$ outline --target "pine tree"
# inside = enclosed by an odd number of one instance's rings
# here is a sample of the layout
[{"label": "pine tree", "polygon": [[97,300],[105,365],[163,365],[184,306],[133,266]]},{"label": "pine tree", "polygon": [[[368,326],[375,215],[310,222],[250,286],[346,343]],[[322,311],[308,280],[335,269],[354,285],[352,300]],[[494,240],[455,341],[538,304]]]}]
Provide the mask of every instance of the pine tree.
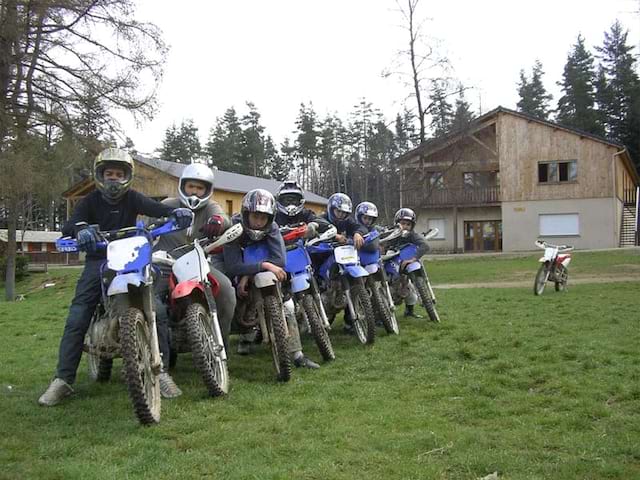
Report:
[{"label": "pine tree", "polygon": [[264,172],[266,154],[265,149],[264,128],[260,123],[260,115],[253,103],[247,102],[249,113],[242,117],[242,163],[239,172],[254,176],[262,176],[266,173]]},{"label": "pine tree", "polygon": [[192,161],[200,157],[201,153],[201,148],[198,136],[198,130],[192,119],[182,121],[180,128],[176,127],[175,123],[165,131],[165,135],[162,146],[159,150],[161,159],[178,163],[192,163]]},{"label": "pine tree", "polygon": [[583,37],[579,35],[576,42],[568,56],[564,69],[562,82],[558,82],[563,94],[558,103],[556,120],[563,125],[574,127],[598,135],[604,135],[604,130],[599,121],[599,114],[595,109],[595,74],[593,57],[585,47]]},{"label": "pine tree", "polygon": [[607,134],[613,138],[625,144],[636,164],[640,166],[640,81],[635,69],[635,59],[632,53],[634,47],[627,45],[628,31],[624,31],[620,23],[616,21],[611,28],[610,32],[606,32],[603,47],[596,47],[601,68],[599,72],[597,84],[597,97],[599,105],[606,116],[605,124]]},{"label": "pine tree", "polygon": [[471,110],[469,102],[467,102],[464,96],[464,90],[461,84],[459,90],[459,95],[455,102],[455,109],[451,123],[451,131],[461,131],[467,128],[475,116]]},{"label": "pine tree", "polygon": [[533,67],[530,81],[525,75],[524,70],[520,70],[520,82],[518,85],[518,93],[521,99],[517,104],[518,110],[542,119],[547,120],[549,115],[549,103],[553,97],[546,91],[542,82],[542,77],[544,73],[541,62],[536,60]]},{"label": "pine tree", "polygon": [[444,87],[441,82],[434,81],[432,83],[430,96],[431,98],[431,103],[428,109],[428,112],[431,117],[430,128],[431,126],[433,136],[437,138],[445,135],[450,131],[453,118],[453,108],[447,99],[447,95]]},{"label": "pine tree", "polygon": [[208,140],[204,150],[209,164],[225,171],[240,173],[242,169],[242,160],[243,132],[235,108],[229,107],[225,112],[222,118],[218,118],[214,127],[211,128]]},{"label": "pine tree", "polygon": [[318,182],[317,161],[319,157],[319,137],[317,116],[311,103],[307,106],[302,102],[296,121],[297,133],[295,141],[297,157],[300,162],[301,176],[301,182],[304,187],[311,190],[316,190]]}]

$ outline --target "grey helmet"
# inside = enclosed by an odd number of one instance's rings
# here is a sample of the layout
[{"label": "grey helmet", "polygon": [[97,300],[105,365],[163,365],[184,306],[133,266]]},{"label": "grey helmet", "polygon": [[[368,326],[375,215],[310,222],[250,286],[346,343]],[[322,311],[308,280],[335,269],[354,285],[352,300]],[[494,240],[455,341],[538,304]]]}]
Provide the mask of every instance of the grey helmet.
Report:
[{"label": "grey helmet", "polygon": [[289,180],[282,183],[282,184],[278,190],[276,198],[276,204],[278,211],[288,216],[293,217],[297,215],[302,211],[305,202],[304,193],[295,180]]},{"label": "grey helmet", "polygon": [[361,203],[356,207],[356,211],[355,216],[358,223],[362,225],[365,225],[362,220],[362,217],[366,215],[372,217],[373,219],[372,225],[377,220],[378,216],[378,210],[375,204],[371,202],[366,201]]},{"label": "grey helmet", "polygon": [[[98,154],[94,161],[94,176],[96,187],[101,193],[104,199],[111,204],[117,203],[129,190],[133,181],[134,171],[134,162],[132,157],[127,151],[116,148],[107,148]],[[109,168],[117,168],[124,171],[124,178],[121,180],[106,180],[104,177],[104,171]]]},{"label": "grey helmet", "polygon": [[[275,206],[275,200],[272,194],[266,190],[262,189],[255,189],[248,192],[243,198],[241,206],[241,222],[245,232],[251,240],[256,241],[263,239],[270,230],[275,216],[276,207]],[[265,213],[268,217],[268,221],[261,230],[252,229],[249,220],[249,214],[253,212]]]},{"label": "grey helmet", "polygon": [[[211,168],[203,164],[191,164],[186,166],[182,172],[179,182],[179,186],[178,191],[181,201],[184,205],[192,210],[196,210],[206,205],[213,193],[214,189],[214,174]],[[203,198],[193,195],[187,195],[184,189],[187,180],[195,180],[206,184],[206,191]]]}]

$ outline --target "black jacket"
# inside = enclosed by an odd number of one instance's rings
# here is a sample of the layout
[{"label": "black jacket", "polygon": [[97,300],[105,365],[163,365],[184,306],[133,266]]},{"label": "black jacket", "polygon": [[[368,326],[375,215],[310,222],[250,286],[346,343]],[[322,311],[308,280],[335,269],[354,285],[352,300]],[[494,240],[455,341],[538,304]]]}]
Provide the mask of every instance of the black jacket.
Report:
[{"label": "black jacket", "polygon": [[[171,214],[173,209],[134,190],[130,190],[115,204],[109,204],[98,190],[94,190],[79,202],[70,218],[65,224],[62,229],[63,236],[75,236],[77,232],[76,223],[85,222],[91,225],[98,225],[100,231],[108,231],[135,226],[138,215],[143,215],[151,217],[162,217]],[[101,259],[106,258],[106,251],[100,250],[96,252],[87,254],[87,259]]]},{"label": "black jacket", "polygon": [[417,246],[417,251],[416,255],[418,259],[428,253],[430,249],[424,236],[418,233],[413,230],[412,229],[406,237],[401,237],[390,242],[390,246],[401,246],[409,243],[413,244]]},{"label": "black jacket", "polygon": [[324,221],[335,226],[339,234],[345,234],[349,237],[353,237],[354,233],[359,233],[364,236],[368,233],[367,229],[362,225],[356,222],[352,216],[348,216],[343,220],[332,222],[329,221],[327,213],[326,212],[318,218]]},{"label": "black jacket", "polygon": [[[223,253],[225,268],[225,273],[232,278],[236,276],[253,275],[262,271],[261,263],[245,263],[243,259],[243,248],[251,244],[256,243],[249,238],[246,233],[243,233],[240,238],[233,242],[224,245],[223,249]],[[273,222],[270,230],[264,238],[259,242],[266,242],[269,253],[269,257],[264,260],[281,267],[285,265],[286,252],[284,242],[277,223]],[[240,216],[234,216],[232,220],[233,224],[240,223]]]}]

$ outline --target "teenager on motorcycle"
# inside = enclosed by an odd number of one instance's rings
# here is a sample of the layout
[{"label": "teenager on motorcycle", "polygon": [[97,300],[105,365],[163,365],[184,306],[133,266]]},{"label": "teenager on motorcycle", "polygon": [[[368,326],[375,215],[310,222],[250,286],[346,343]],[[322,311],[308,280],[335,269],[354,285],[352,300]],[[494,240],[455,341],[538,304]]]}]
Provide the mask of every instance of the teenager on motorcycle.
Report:
[{"label": "teenager on motorcycle", "polygon": [[304,208],[305,200],[303,191],[294,180],[284,181],[278,190],[276,197],[276,203],[277,211],[275,221],[280,227],[298,225],[302,223],[307,224],[307,238],[313,238],[317,231],[323,231],[330,226],[326,220],[318,217],[314,211],[310,209]]},{"label": "teenager on motorcycle", "polygon": [[94,177],[96,189],[79,202],[70,218],[62,229],[63,236],[75,236],[80,250],[86,252],[85,266],[76,286],[75,294],[70,307],[59,349],[58,363],[55,377],[47,389],[38,400],[39,405],[54,406],[75,392],[71,386],[74,382],[83,349],[84,339],[90,324],[93,314],[102,294],[102,286],[101,267],[106,258],[106,251],[97,249],[97,243],[100,239],[97,231],[108,231],[135,226],[137,215],[160,217],[170,215],[174,217],[179,228],[186,228],[191,224],[192,214],[190,210],[161,204],[130,188],[134,177],[134,160],[126,151],[115,148],[108,148],[99,153],[94,162]]},{"label": "teenager on motorcycle", "polygon": [[[248,282],[253,275],[262,271],[272,271],[280,282],[285,280],[287,275],[284,269],[286,254],[284,243],[278,224],[274,221],[276,208],[274,196],[264,189],[256,189],[247,193],[243,199],[240,215],[233,216],[232,223],[242,223],[244,230],[242,236],[237,240],[223,246],[225,273],[231,277],[239,277],[236,289],[238,297],[238,308],[241,312],[246,306],[248,292]],[[293,313],[293,301],[289,300],[290,305],[284,304],[287,311],[286,320],[290,335],[289,346],[289,352],[295,366],[316,369],[320,366],[311,360],[303,354],[297,322]],[[269,253],[269,259],[260,263],[252,264],[244,262],[242,249],[246,246],[256,242],[266,242]],[[241,332],[237,353],[244,355],[250,353],[250,349],[255,337],[255,331],[245,331]]]},{"label": "teenager on motorcycle", "polygon": [[[178,197],[164,199],[162,203],[173,208],[183,206],[191,210],[194,215],[192,226],[188,230],[177,231],[161,237],[154,250],[169,252],[172,257],[178,258],[189,251],[185,249],[173,250],[179,247],[192,244],[195,238],[213,238],[219,236],[231,225],[231,221],[217,202],[212,199],[214,188],[214,174],[211,168],[203,164],[190,164],[185,167],[178,182]],[[211,273],[220,285],[216,301],[222,334],[226,345],[236,303],[235,291],[228,277],[219,269],[214,260],[210,258]],[[170,345],[168,331],[168,317],[166,301],[168,293],[168,279],[170,271],[163,271],[162,278],[155,284],[157,320],[159,326],[159,342],[164,364],[168,367],[170,351]],[[164,398],[177,397],[182,393],[174,382],[163,381],[161,376],[161,387]]]},{"label": "teenager on motorcycle", "polygon": [[[417,219],[415,212],[411,209],[407,208],[401,208],[394,214],[394,224],[405,230],[406,234],[395,242],[400,243],[411,243],[417,245],[417,250],[416,257],[403,261],[402,267],[415,261],[419,261],[430,249],[424,237],[414,231]],[[401,296],[404,297],[405,305],[405,317],[423,318],[423,316],[414,311],[415,306],[418,300],[417,293],[413,285],[409,283],[408,292],[401,292]]]}]

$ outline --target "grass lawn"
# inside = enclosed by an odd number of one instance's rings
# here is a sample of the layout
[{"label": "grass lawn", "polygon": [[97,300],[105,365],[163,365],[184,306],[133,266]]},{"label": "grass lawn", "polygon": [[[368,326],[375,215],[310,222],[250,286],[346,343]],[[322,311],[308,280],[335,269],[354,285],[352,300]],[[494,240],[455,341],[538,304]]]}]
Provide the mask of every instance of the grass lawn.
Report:
[{"label": "grass lawn", "polygon": [[[380,331],[375,345],[366,348],[342,333],[339,319],[332,337],[338,359],[317,371],[295,371],[289,384],[276,384],[268,352],[262,348],[250,357],[231,356],[232,389],[227,399],[208,400],[187,355],[182,355],[174,375],[185,394],[177,400],[164,401],[161,424],[147,429],[136,424],[124,386],[119,380],[119,361],[112,381],[103,385],[89,382],[83,361],[76,386],[77,395],[61,406],[46,410],[35,403],[50,379],[56,363],[57,348],[78,270],[51,271],[48,275],[56,281],[56,288],[38,289],[45,276],[33,275],[20,284],[17,292],[32,290],[21,303],[0,302],[0,326],[4,343],[0,363],[0,478],[175,478],[270,479],[478,479],[497,470],[500,479],[640,479],[640,373],[639,282],[575,285],[566,293],[555,293],[552,288],[536,298],[529,288],[438,290],[440,326],[421,320],[401,320],[401,336],[390,337]],[[433,261],[428,264],[435,283],[462,283],[462,277],[489,282],[494,275],[515,275],[522,269],[532,284],[537,262],[531,259]],[[609,253],[575,254],[575,271],[587,275],[616,270],[615,265],[640,265],[640,255]],[[304,347],[313,359],[320,357],[308,339]]]}]

